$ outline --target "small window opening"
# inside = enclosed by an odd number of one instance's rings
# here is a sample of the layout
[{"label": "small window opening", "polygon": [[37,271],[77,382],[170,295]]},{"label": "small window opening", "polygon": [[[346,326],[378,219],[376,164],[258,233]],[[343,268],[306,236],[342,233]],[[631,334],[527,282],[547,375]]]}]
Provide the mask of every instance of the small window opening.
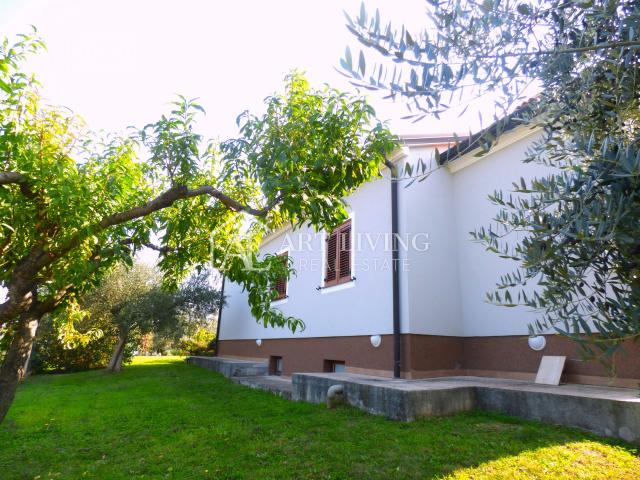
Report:
[{"label": "small window opening", "polygon": [[271,356],[270,359],[269,368],[271,376],[272,375],[276,375],[281,376],[283,371],[283,361],[282,357],[278,356]]},{"label": "small window opening", "polygon": [[324,372],[341,373],[346,372],[346,366],[344,361],[334,360],[324,360]]}]

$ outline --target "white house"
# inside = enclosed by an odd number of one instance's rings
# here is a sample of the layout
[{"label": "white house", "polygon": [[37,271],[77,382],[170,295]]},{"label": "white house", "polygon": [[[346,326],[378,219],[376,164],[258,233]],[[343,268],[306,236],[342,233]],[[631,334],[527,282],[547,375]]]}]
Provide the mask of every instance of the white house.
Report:
[{"label": "white house", "polygon": [[[500,308],[485,302],[485,293],[493,290],[499,275],[513,270],[514,265],[471,241],[469,232],[489,224],[498,209],[486,197],[497,189],[509,191],[514,180],[544,175],[547,171],[541,165],[521,163],[527,149],[540,133],[526,126],[511,126],[488,155],[478,157],[472,150],[446,162],[423,181],[406,186],[407,180],[392,183],[388,169],[382,178],[362,186],[347,199],[351,219],[334,233],[316,232],[307,228],[277,231],[264,240],[261,251],[289,255],[298,274],[277,287],[282,298],[272,304],[287,314],[303,319],[307,328],[294,334],[286,329],[264,327],[251,317],[245,294],[238,285],[226,283],[227,304],[221,315],[219,356],[249,359],[268,359],[273,373],[287,375],[296,372],[345,371],[389,377],[420,378],[455,375],[471,375],[523,379],[533,379],[542,355],[566,355],[565,380],[578,383],[611,384],[604,369],[595,362],[582,362],[573,343],[555,334],[545,335],[545,347],[538,351],[530,347],[527,325],[535,319],[535,313],[523,308]],[[454,140],[448,136],[403,137],[404,145],[393,161],[415,163],[432,158],[434,147],[442,151]],[[628,354],[617,359],[617,385],[636,387],[640,376],[640,348],[629,345]],[[392,237],[395,211],[399,255],[394,283]],[[397,185],[395,204],[392,184]]]}]

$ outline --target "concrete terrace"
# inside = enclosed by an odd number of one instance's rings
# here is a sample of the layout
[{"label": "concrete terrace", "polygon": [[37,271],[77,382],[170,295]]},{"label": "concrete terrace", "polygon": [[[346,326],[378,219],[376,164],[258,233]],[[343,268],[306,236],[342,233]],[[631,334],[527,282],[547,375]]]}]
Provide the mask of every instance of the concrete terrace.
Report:
[{"label": "concrete terrace", "polygon": [[295,373],[290,379],[268,375],[268,364],[214,357],[189,357],[186,361],[221,373],[238,383],[264,389],[294,400],[316,403],[325,403],[328,387],[342,384],[346,403],[373,414],[382,415],[394,420],[409,421],[428,416],[448,415],[475,409],[500,412],[517,417],[584,429],[600,435],[624,439],[631,442],[640,443],[640,391],[635,389],[567,384],[558,386],[540,385],[531,382],[480,377],[448,377],[414,380],[384,378],[348,373]]},{"label": "concrete terrace", "polygon": [[220,373],[235,383],[241,384],[252,388],[265,390],[288,399],[292,399],[292,383],[290,378],[283,377],[272,375],[268,375],[268,367],[267,363],[209,357],[192,356],[185,359],[188,363]]}]

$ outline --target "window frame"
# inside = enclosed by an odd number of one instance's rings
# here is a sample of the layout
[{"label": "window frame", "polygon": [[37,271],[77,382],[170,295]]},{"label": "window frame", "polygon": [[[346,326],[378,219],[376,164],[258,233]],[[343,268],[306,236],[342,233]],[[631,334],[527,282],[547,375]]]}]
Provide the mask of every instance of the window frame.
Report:
[{"label": "window frame", "polygon": [[[353,230],[353,218],[349,218],[329,233],[325,233],[323,257],[323,288],[329,288],[348,283],[355,280],[353,269],[354,262],[353,255],[353,245],[354,241]],[[335,278],[328,281],[329,265],[330,267],[329,257],[330,243],[333,237],[336,237],[335,257],[333,261],[335,274]],[[348,275],[341,275],[340,262],[341,254],[347,250],[349,256],[348,261]],[[349,239],[348,244],[342,240],[345,236],[340,237],[347,229],[349,232]]]},{"label": "window frame", "polygon": [[283,367],[284,365],[283,356],[274,355],[270,356],[269,363],[269,375],[282,376],[284,368]]},{"label": "window frame", "polygon": [[347,368],[345,360],[337,360],[325,359],[323,362],[323,371],[326,373],[347,373]]},{"label": "window frame", "polygon": [[[284,282],[284,288],[281,294],[277,287],[278,281],[274,286],[273,284],[272,290],[276,292],[279,295],[270,301],[275,302],[281,302],[289,297],[288,293],[288,278],[285,277],[282,281]],[[283,257],[287,262],[289,258],[289,251],[285,250],[277,254],[278,257]]]}]

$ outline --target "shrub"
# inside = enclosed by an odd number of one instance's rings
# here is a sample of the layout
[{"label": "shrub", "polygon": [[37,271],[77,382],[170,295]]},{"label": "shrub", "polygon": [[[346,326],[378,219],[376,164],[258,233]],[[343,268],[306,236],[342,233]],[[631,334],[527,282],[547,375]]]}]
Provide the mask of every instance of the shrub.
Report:
[{"label": "shrub", "polygon": [[183,337],[179,343],[179,350],[181,355],[202,355],[213,352],[211,346],[215,341],[215,333],[203,327],[199,327],[196,331],[194,335],[190,337]]}]

